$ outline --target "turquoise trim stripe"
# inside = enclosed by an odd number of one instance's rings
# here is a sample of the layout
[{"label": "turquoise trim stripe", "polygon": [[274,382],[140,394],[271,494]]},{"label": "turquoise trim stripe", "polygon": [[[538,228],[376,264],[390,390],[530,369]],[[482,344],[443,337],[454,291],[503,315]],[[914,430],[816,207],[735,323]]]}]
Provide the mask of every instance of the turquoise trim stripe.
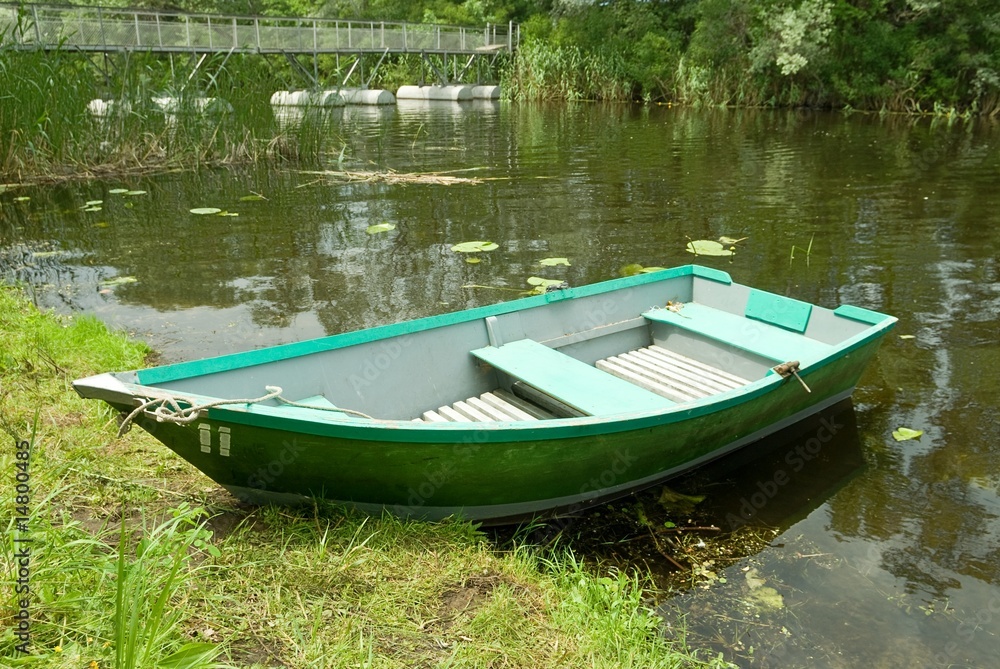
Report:
[{"label": "turquoise trim stripe", "polygon": [[136,373],[141,385],[155,385],[187,378],[228,371],[346,347],[426,330],[542,306],[560,300],[591,296],[695,274],[695,265],[680,267],[577,287],[491,305],[321,338],[239,353],[141,370]]},{"label": "turquoise trim stripe", "polygon": [[694,275],[700,277],[728,285],[732,285],[732,281],[731,277],[727,272],[720,270],[697,265],[692,266]]}]

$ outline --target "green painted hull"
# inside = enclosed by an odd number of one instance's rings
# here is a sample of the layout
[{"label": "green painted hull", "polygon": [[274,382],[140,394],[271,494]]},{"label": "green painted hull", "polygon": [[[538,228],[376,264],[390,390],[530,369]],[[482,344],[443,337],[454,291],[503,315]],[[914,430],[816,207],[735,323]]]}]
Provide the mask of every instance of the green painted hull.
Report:
[{"label": "green painted hull", "polygon": [[[424,423],[401,419],[370,420],[325,412],[321,417],[297,415],[287,407],[239,404],[207,408],[190,424],[163,423],[141,412],[134,421],[237,497],[252,502],[295,502],[312,496],[350,504],[371,512],[387,511],[403,516],[437,519],[453,515],[490,522],[579,509],[652,484],[762,438],[848,397],[895,318],[847,307],[848,313],[829,312],[812,317],[825,328],[814,341],[830,352],[802,364],[801,376],[811,392],[796,380],[766,370],[742,387],[664,409],[533,421]],[[401,357],[409,346],[413,355],[434,357],[433,340],[452,347],[445,329],[512,313],[525,321],[537,306],[545,311],[547,299],[531,299],[360,333],[350,333],[283,349],[259,351],[195,363],[81,380],[75,384],[82,396],[102,398],[126,414],[153,392],[178,392],[170,384],[191,383],[235,373],[270,378],[262,371],[327,350],[338,354],[368,343],[390,353],[397,337],[429,333],[426,344],[397,346]],[[595,297],[660,284],[672,291],[656,297],[700,297],[690,284],[702,280],[701,299],[726,307],[734,290],[746,301],[746,287],[731,288],[727,274],[712,270],[681,268],[654,279],[643,277],[587,287],[557,298],[565,305],[568,297]],[[632,320],[613,313],[616,307],[605,298],[600,309],[611,312],[602,323],[589,323],[574,335],[564,315],[552,320],[555,335],[582,347],[648,331],[642,323],[625,332]],[[767,318],[803,321],[784,325],[806,329],[798,304],[789,313]],[[487,343],[473,337],[463,344],[468,352]],[[479,366],[465,391],[476,386],[483,373]],[[641,308],[650,303],[642,292],[632,300]],[[361,398],[367,387],[355,383],[355,390]],[[260,377],[241,382],[263,386]],[[598,332],[588,340],[578,332]],[[472,369],[476,361],[458,360]],[[339,358],[338,370],[351,359]]]},{"label": "green painted hull", "polygon": [[247,502],[291,502],[303,497],[318,497],[355,505],[373,512],[383,508],[398,515],[435,519],[455,515],[496,522],[543,512],[557,512],[581,508],[648,486],[759,439],[848,397],[878,345],[877,340],[804,376],[813,392],[807,394],[796,380],[776,379],[730,405],[705,407],[667,416],[631,419],[565,428],[552,435],[470,428],[448,434],[447,440],[417,441],[419,429],[390,431],[380,439],[370,441],[336,424],[316,435],[300,431],[303,425],[290,421],[286,429],[230,421],[222,410],[208,412],[215,436],[220,426],[230,428],[230,456],[220,457],[216,443],[203,453],[199,427],[159,423],[143,418],[140,425],[201,471]]}]

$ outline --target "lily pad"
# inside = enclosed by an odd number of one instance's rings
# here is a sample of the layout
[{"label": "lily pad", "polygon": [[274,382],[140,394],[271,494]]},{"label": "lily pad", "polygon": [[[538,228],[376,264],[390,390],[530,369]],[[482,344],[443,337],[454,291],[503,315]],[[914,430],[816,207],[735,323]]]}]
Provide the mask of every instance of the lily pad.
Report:
[{"label": "lily pad", "polygon": [[457,244],[451,247],[451,250],[455,252],[466,253],[488,252],[499,248],[497,243],[486,241],[471,241]]},{"label": "lily pad", "polygon": [[722,243],[712,240],[695,240],[688,242],[686,249],[687,251],[696,255],[709,256],[729,256],[733,255],[733,251],[725,248]]},{"label": "lily pad", "polygon": [[640,264],[636,263],[632,263],[622,267],[620,270],[621,275],[624,277],[634,276],[643,273],[649,273],[663,270],[663,267],[644,267]]},{"label": "lily pad", "polygon": [[545,258],[540,261],[541,266],[556,266],[561,265],[566,266],[570,266],[570,263],[567,258]]},{"label": "lily pad", "polygon": [[31,198],[28,196],[18,196],[13,199],[14,202],[25,202],[30,201]]},{"label": "lily pad", "polygon": [[130,192],[129,189],[123,188],[113,188],[115,189],[111,189],[107,192],[110,194],[126,194]]},{"label": "lily pad", "polygon": [[112,287],[127,284],[134,283],[139,280],[133,276],[121,276],[99,282],[102,287]]},{"label": "lily pad", "polygon": [[194,208],[189,210],[191,214],[202,215],[212,215],[221,213],[223,211],[221,209],[213,207],[202,207],[198,208]]},{"label": "lily pad", "polygon": [[383,223],[371,225],[367,227],[366,232],[371,235],[390,231],[395,229],[397,227],[395,225],[387,222],[383,222]]},{"label": "lily pad", "polygon": [[481,262],[481,258],[477,256],[470,256],[465,259],[466,264],[467,263],[472,264],[477,264]]},{"label": "lily pad", "polygon": [[222,211],[218,213],[218,216],[229,217],[238,217],[240,213],[234,212]]},{"label": "lily pad", "polygon": [[260,201],[267,199],[264,196],[257,194],[252,194],[250,195],[246,195],[239,198],[242,202]]},{"label": "lily pad", "polygon": [[903,340],[907,340],[914,339],[916,335],[902,334],[904,335],[899,335],[899,339]]},{"label": "lily pad", "polygon": [[102,206],[90,206],[83,209],[84,212],[97,212],[102,210]]},{"label": "lily pad", "polygon": [[132,196],[144,195],[148,191],[142,190],[130,190],[125,193],[125,195]]},{"label": "lily pad", "polygon": [[560,279],[550,279],[532,276],[527,279],[527,284],[538,287],[543,289],[549,286],[557,286],[562,284],[565,282]]},{"label": "lily pad", "polygon": [[718,241],[722,244],[727,245],[734,245],[738,243],[747,239],[747,237],[737,238],[733,238],[725,235],[720,237]]},{"label": "lily pad", "polygon": [[923,430],[915,430],[904,427],[900,427],[892,432],[893,438],[897,441],[904,441],[918,438],[923,435]]},{"label": "lily pad", "polygon": [[103,200],[93,200],[86,202],[83,208],[95,206],[103,204]]}]

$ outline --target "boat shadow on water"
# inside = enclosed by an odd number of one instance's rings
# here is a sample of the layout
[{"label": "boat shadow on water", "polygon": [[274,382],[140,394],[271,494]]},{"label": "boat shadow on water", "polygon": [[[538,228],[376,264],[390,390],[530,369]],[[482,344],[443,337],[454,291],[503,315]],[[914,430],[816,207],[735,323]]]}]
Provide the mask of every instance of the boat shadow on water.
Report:
[{"label": "boat shadow on water", "polygon": [[716,570],[767,549],[778,534],[809,515],[865,470],[865,461],[861,447],[855,410],[850,400],[845,400],[751,445],[693,471],[611,503],[581,513],[492,531],[498,543],[521,540],[541,547],[563,543],[583,557],[622,569],[642,568],[649,570],[659,593],[672,593],[710,581]]}]

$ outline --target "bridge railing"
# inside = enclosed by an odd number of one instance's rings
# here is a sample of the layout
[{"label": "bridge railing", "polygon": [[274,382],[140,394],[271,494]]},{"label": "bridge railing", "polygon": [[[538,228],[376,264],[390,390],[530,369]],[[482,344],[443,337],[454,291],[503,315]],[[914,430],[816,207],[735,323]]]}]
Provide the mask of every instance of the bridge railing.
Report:
[{"label": "bridge railing", "polygon": [[512,24],[477,29],[438,25],[372,21],[189,14],[113,8],[0,4],[0,40],[34,48],[70,48],[93,51],[144,50],[171,52],[278,52],[323,53],[377,51],[458,53],[467,54],[501,51],[512,52],[517,46],[517,26]]}]

